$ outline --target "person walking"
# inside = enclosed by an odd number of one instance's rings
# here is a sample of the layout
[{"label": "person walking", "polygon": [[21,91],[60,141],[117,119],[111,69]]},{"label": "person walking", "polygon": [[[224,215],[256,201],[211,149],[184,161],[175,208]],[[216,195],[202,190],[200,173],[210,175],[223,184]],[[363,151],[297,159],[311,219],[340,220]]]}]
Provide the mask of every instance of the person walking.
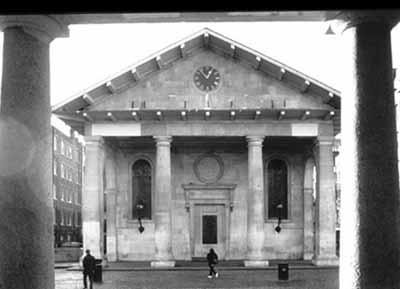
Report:
[{"label": "person walking", "polygon": [[90,254],[90,250],[88,248],[86,251],[86,255],[83,259],[82,261],[83,273],[83,280],[84,288],[87,288],[87,278],[88,276],[89,280],[90,289],[93,289],[93,282],[96,265],[95,258]]},{"label": "person walking", "polygon": [[217,271],[216,270],[216,265],[218,262],[218,256],[212,247],[209,251],[209,252],[207,255],[207,260],[209,268],[209,272],[208,277],[210,280],[214,275],[217,279],[219,275]]}]

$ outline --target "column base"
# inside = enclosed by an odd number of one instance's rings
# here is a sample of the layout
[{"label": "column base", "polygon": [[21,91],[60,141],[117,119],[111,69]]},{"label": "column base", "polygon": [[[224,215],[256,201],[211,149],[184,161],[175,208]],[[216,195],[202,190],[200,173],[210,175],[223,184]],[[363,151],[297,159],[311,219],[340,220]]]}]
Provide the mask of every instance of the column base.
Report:
[{"label": "column base", "polygon": [[314,254],[312,253],[304,253],[303,258],[305,260],[313,260]]},{"label": "column base", "polygon": [[115,253],[110,254],[109,252],[107,255],[107,260],[110,262],[115,262],[117,261],[117,257]]},{"label": "column base", "polygon": [[329,256],[317,257],[312,260],[314,265],[319,266],[339,266],[339,259],[336,255],[334,256]]},{"label": "column base", "polygon": [[244,260],[244,266],[247,267],[268,267],[269,265],[269,264],[268,260]]},{"label": "column base", "polygon": [[151,263],[151,267],[159,268],[162,267],[166,267],[170,268],[175,266],[175,261],[152,261]]}]

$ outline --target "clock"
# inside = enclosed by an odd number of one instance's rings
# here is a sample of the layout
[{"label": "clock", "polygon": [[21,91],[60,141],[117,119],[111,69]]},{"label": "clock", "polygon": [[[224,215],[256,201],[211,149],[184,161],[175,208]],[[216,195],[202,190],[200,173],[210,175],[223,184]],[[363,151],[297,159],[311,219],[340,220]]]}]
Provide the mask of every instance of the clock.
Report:
[{"label": "clock", "polygon": [[194,83],[198,89],[202,90],[203,91],[210,91],[214,90],[219,86],[221,78],[220,79],[220,74],[217,69],[211,66],[204,66],[197,69],[194,74]]}]

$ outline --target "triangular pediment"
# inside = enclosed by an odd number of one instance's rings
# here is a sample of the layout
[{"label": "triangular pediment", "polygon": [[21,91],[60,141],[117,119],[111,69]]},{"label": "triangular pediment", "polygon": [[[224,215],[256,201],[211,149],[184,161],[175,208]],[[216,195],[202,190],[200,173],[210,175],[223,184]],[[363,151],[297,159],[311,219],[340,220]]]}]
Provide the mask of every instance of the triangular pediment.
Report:
[{"label": "triangular pediment", "polygon": [[[308,111],[322,118],[327,112],[333,114],[340,109],[340,92],[290,67],[213,31],[206,28],[156,53],[118,73],[53,107],[53,112],[61,117],[79,120],[90,115],[94,117],[114,111],[151,110],[199,110],[203,109],[226,110],[287,110]],[[205,66],[213,67],[219,74],[219,82],[213,90],[196,86],[195,74],[198,69]]]}]

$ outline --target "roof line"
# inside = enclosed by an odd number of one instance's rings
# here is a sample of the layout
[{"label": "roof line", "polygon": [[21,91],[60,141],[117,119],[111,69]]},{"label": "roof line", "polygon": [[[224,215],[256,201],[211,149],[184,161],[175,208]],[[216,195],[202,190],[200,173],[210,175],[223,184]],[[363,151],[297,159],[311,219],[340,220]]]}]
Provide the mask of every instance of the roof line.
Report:
[{"label": "roof line", "polygon": [[178,46],[206,32],[218,38],[235,45],[236,46],[272,63],[283,68],[288,71],[298,75],[302,77],[307,80],[311,81],[321,87],[329,91],[333,92],[339,96],[341,96],[339,91],[307,75],[297,70],[266,55],[244,45],[223,35],[212,30],[207,27],[205,27],[200,30],[188,36],[169,45],[162,49],[157,51],[146,57],[114,73],[100,81],[86,88],[81,90],[75,94],[61,102],[52,106],[52,111],[58,110],[60,108],[71,101],[76,99],[82,96],[89,91],[94,89],[106,83],[116,77],[131,70],[148,61],[169,50]]},{"label": "roof line", "polygon": [[270,62],[285,69],[287,71],[294,72],[292,73],[297,74],[301,76],[307,80],[311,80],[313,82],[326,89],[336,93],[336,94],[340,95],[340,92],[334,88],[327,85],[301,72],[279,61],[260,52],[256,50],[246,46],[240,43],[212,30],[208,29],[208,31],[215,35],[215,36],[228,42],[230,42],[236,46],[241,48],[261,58],[265,59]]},{"label": "roof line", "polygon": [[89,91],[111,80],[117,76],[123,73],[127,72],[136,67],[144,63],[168,50],[173,48],[186,42],[202,34],[211,31],[209,28],[204,28],[180,40],[173,43],[162,49],[157,51],[146,57],[124,68],[115,73],[114,73],[90,86],[81,90],[70,97],[59,103],[54,105],[52,109],[53,111],[58,109],[67,103],[73,100],[78,98]]}]

